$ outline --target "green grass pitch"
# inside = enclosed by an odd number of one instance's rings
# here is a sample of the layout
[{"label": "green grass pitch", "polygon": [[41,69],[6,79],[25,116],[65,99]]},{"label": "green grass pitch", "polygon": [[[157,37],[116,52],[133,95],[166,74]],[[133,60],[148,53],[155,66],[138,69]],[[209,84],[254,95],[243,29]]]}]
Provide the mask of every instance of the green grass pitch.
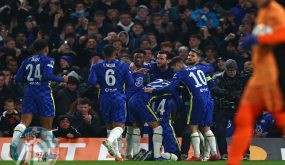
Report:
[{"label": "green grass pitch", "polygon": [[[173,162],[167,161],[159,161],[161,162],[155,161],[139,161],[141,162],[135,161],[126,161],[122,162],[108,161],[58,161],[57,160],[56,165],[121,165],[119,164],[126,165],[173,165],[199,165],[224,165],[227,163],[224,161],[218,161],[212,162],[214,161],[202,162],[192,162],[180,161],[176,162],[172,161]],[[241,164],[244,165],[284,165],[285,163],[285,161],[245,161]],[[11,161],[0,161],[0,165],[15,165],[15,163]]]}]

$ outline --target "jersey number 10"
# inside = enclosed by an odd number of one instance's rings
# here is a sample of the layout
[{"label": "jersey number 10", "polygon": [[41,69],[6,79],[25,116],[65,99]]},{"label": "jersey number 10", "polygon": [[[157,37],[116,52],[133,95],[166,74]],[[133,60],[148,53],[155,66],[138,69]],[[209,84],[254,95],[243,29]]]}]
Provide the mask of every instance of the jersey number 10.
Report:
[{"label": "jersey number 10", "polygon": [[[207,84],[206,78],[203,71],[201,70],[197,70],[196,74],[193,73],[195,72],[190,72],[189,77],[193,78],[196,84],[195,86],[196,88],[200,87],[204,85],[208,85]],[[196,76],[197,74],[198,76],[198,77]]]}]

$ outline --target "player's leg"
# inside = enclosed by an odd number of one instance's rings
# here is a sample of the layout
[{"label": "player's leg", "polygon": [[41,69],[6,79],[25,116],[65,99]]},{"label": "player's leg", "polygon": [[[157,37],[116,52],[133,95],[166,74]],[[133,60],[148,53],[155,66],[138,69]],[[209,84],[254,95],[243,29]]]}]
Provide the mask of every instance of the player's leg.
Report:
[{"label": "player's leg", "polygon": [[235,124],[235,128],[233,136],[231,142],[229,150],[228,161],[228,165],[238,165],[243,158],[243,156],[247,149],[250,144],[250,140],[251,140],[253,134],[253,130],[256,118],[262,113],[262,108],[258,107],[255,107],[249,104],[240,104],[238,111],[234,120]]},{"label": "player's leg", "polygon": [[125,151],[126,157],[127,159],[131,159],[133,156],[133,145],[132,140],[133,130],[133,126],[127,126],[126,129],[127,127],[126,138],[126,153]]},{"label": "player's leg", "polygon": [[135,97],[131,97],[128,103],[128,112],[127,116],[128,122],[130,126],[127,126],[127,132],[126,137],[127,145],[126,152],[126,156],[130,158],[135,155],[138,154],[140,148],[140,144],[141,134],[140,128],[138,123],[139,121],[136,116],[134,110],[136,107],[136,99]]},{"label": "player's leg", "polygon": [[154,121],[152,122],[147,122],[149,126],[153,129],[153,139],[152,137],[153,143],[153,151],[154,159],[160,158],[161,156],[161,151],[163,136],[162,137],[163,132],[163,128],[162,127],[159,123],[158,121]]},{"label": "player's leg", "polygon": [[31,123],[32,122],[33,114],[36,113],[37,107],[35,103],[35,102],[32,97],[25,97],[23,98],[22,109],[21,121],[14,129],[12,140],[13,141],[15,141],[24,131]]},{"label": "player's leg", "polygon": [[[126,119],[126,107],[125,96],[123,95],[116,95],[112,101],[113,107],[111,111],[111,119],[113,128],[111,131],[109,136],[107,140],[111,142],[112,141],[116,142],[115,143],[114,145],[116,153],[116,161],[122,161],[122,159],[118,144],[118,139],[121,137],[124,130]],[[117,145],[116,143],[117,141]]]},{"label": "player's leg", "polygon": [[203,126],[202,128],[204,135],[205,139],[209,145],[210,149],[210,160],[219,160],[220,158],[221,157],[217,154],[216,139],[210,127],[212,125],[213,121],[213,114],[214,106],[212,100],[207,104],[203,106],[206,106],[204,107],[205,111],[204,111],[202,116],[203,118],[200,124]]},{"label": "player's leg", "polygon": [[214,135],[209,126],[205,126],[207,127],[203,127],[204,136],[206,140],[210,147],[210,160],[219,160],[220,158],[217,153],[216,140],[216,139]]},{"label": "player's leg", "polygon": [[173,161],[177,161],[181,154],[181,151],[179,143],[176,137],[176,136],[175,132],[171,123],[171,121],[168,122],[170,123],[162,123],[163,131],[163,141],[164,153],[161,154],[164,159]]},{"label": "player's leg", "polygon": [[198,131],[199,131],[198,129],[198,125],[191,125],[193,124],[189,125],[191,132],[191,136],[190,134],[191,141],[194,151],[194,156],[189,159],[190,160],[201,160],[200,155],[201,157],[200,148],[200,137]]},{"label": "player's leg", "polygon": [[102,144],[107,148],[108,152],[111,156],[115,156],[116,154],[115,147],[113,145],[114,140],[113,138],[110,142],[108,139],[108,138],[110,135],[110,133],[113,128],[112,122],[111,119],[111,111],[113,107],[110,104],[110,102],[109,97],[100,96],[99,98],[100,110],[101,115],[103,120],[106,125],[107,131],[107,140],[103,141]]}]

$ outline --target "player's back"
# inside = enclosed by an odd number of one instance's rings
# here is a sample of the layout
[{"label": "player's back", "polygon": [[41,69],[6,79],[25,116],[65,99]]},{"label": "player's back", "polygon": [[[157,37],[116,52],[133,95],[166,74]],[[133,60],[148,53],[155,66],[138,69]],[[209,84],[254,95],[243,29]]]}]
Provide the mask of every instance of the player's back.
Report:
[{"label": "player's back", "polygon": [[176,76],[181,76],[182,78],[183,83],[186,87],[189,93],[191,98],[195,101],[202,102],[207,102],[212,99],[210,92],[208,88],[206,77],[202,67],[198,66],[194,66],[192,67],[188,67],[179,72],[178,72]]},{"label": "player's back", "polygon": [[[117,60],[109,60],[111,61],[106,60],[101,63],[96,64],[92,66],[92,70],[94,70],[95,74],[97,77],[97,81],[100,86],[101,91],[100,92],[101,95],[105,94],[118,93],[124,93],[124,83],[128,86],[132,86],[134,82],[129,69],[128,65]],[[89,78],[90,79],[92,79],[92,72]]]},{"label": "player's back", "polygon": [[25,92],[25,95],[32,95],[37,93],[38,95],[47,93],[43,91],[47,91],[49,95],[51,90],[49,86],[49,80],[45,78],[46,71],[46,67],[50,67],[53,68],[54,63],[53,59],[44,55],[38,54],[31,56],[24,60],[16,76],[16,81],[18,77],[22,77],[22,81],[21,79],[20,81],[26,82],[28,85]]}]

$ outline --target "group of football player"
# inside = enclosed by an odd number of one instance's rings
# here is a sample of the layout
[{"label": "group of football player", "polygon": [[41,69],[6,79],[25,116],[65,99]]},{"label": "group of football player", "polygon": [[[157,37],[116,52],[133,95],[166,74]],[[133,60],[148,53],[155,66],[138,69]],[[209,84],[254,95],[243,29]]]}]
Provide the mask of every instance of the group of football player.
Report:
[{"label": "group of football player", "polygon": [[[187,110],[187,126],[191,133],[190,137],[194,151],[194,155],[188,159],[193,161],[208,160],[216,160],[220,159],[216,149],[216,141],[213,132],[209,129],[212,123],[214,104],[210,93],[211,79],[208,74],[214,70],[211,66],[199,63],[202,53],[197,49],[190,50],[187,63],[180,57],[175,57],[171,59],[169,52],[158,52],[156,62],[150,63],[144,63],[145,50],[136,50],[132,53],[133,61],[130,65],[123,63],[116,59],[113,46],[106,46],[104,52],[106,59],[104,62],[93,65],[90,72],[88,82],[94,85],[98,83],[101,89],[100,96],[100,110],[107,125],[107,129],[108,139],[102,143],[107,148],[110,155],[114,156],[116,161],[121,161],[123,160],[120,148],[120,140],[125,127],[127,128],[126,139],[127,145],[125,154],[127,159],[140,160],[180,160],[180,146],[176,137],[172,124],[171,114],[185,109],[181,96],[181,92],[187,92],[190,104]],[[149,132],[149,144],[148,151],[140,148],[141,130],[145,122],[152,129]],[[203,155],[200,151],[202,145]]]}]

